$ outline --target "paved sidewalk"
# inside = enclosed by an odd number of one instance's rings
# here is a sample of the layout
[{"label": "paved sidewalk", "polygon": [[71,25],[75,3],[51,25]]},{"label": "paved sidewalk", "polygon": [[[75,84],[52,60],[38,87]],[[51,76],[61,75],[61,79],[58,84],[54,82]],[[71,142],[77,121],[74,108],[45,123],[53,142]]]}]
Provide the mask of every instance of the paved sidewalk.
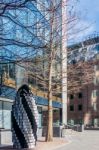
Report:
[{"label": "paved sidewalk", "polygon": [[36,150],[55,150],[56,149],[64,146],[68,143],[70,142],[68,141],[64,138],[53,138],[53,142],[45,142],[45,140],[46,139],[42,138],[38,140],[37,145],[35,149]]},{"label": "paved sidewalk", "polygon": [[[68,143],[70,142],[68,141],[64,138],[53,138],[53,142],[45,142],[45,138],[40,138],[38,141],[35,149],[30,149],[33,150],[54,150],[58,148],[60,148],[64,146]],[[0,147],[0,150],[15,150],[11,147],[13,146],[8,146],[4,147]]]},{"label": "paved sidewalk", "polygon": [[96,130],[97,131],[92,130],[94,131],[88,130],[90,131],[85,131],[81,133],[82,132],[80,132],[76,134],[76,133],[73,135],[68,135],[64,138],[67,140],[71,141],[71,143],[66,145],[62,147],[57,149],[58,150],[99,150],[99,129],[98,131]]}]

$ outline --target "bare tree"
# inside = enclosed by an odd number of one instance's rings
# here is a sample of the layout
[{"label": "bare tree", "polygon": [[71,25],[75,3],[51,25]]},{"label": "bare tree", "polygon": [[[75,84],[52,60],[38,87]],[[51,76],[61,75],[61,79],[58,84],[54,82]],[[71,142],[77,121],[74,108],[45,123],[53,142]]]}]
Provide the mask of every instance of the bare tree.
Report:
[{"label": "bare tree", "polygon": [[[48,119],[47,130],[46,141],[52,141],[53,139],[53,115],[52,96],[55,95],[61,94],[62,91],[61,82],[62,78],[63,78],[62,74],[61,65],[63,61],[61,48],[62,50],[62,38],[65,42],[64,36],[62,34],[62,29],[63,23],[61,19],[62,17],[62,7],[68,7],[68,1],[66,1],[63,5],[62,0],[56,1],[51,1],[49,2],[48,0],[42,1],[37,1],[37,3],[33,0],[24,0],[20,2],[15,1],[17,2],[10,1],[12,2],[6,2],[4,1],[0,3],[0,52],[5,51],[5,55],[7,55],[6,60],[12,62],[13,62],[22,66],[27,69],[27,76],[31,77],[32,79],[37,81],[37,82],[42,88],[43,89],[45,88],[47,93],[48,101]],[[69,28],[66,30],[70,30],[77,19],[72,7],[69,11],[67,18],[64,18],[64,26],[68,24]],[[62,85],[63,86],[68,86],[66,85]],[[3,57],[1,57],[2,61]],[[25,18],[24,16],[25,13]],[[7,54],[8,51],[8,56]]]}]

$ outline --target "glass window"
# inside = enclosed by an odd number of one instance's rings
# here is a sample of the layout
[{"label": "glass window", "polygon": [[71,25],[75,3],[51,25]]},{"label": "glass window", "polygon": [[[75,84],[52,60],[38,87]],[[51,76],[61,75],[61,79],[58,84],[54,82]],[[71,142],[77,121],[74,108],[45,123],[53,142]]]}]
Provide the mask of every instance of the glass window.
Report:
[{"label": "glass window", "polygon": [[72,60],[72,64],[76,64],[76,60]]},{"label": "glass window", "polygon": [[99,71],[99,65],[95,65],[94,67],[94,71]]},{"label": "glass window", "polygon": [[7,129],[11,129],[11,113],[12,107],[12,103],[8,102],[3,102],[3,116],[4,128]]},{"label": "glass window", "polygon": [[93,122],[94,120],[94,125],[95,127],[99,127],[99,118],[94,118]]},{"label": "glass window", "polygon": [[23,83],[27,83],[26,72],[26,71],[23,67],[16,65],[16,84],[18,89]]},{"label": "glass window", "polygon": [[98,76],[94,78],[94,85],[98,85],[99,83],[99,76]]},{"label": "glass window", "polygon": [[81,111],[82,111],[83,108],[81,104],[79,105],[78,106],[78,110]]},{"label": "glass window", "polygon": [[95,101],[93,104],[93,110],[96,111],[97,109],[97,103]]},{"label": "glass window", "polygon": [[34,86],[36,85],[36,78],[29,77],[28,79],[28,83]]},{"label": "glass window", "polygon": [[70,99],[74,99],[74,95],[72,93],[70,96]]},{"label": "glass window", "polygon": [[93,80],[94,85],[97,85],[97,81],[96,76]]},{"label": "glass window", "polygon": [[42,107],[38,107],[40,106],[36,107],[38,108],[39,116],[39,128],[43,127],[42,126]]},{"label": "glass window", "polygon": [[2,121],[2,101],[0,101],[0,128],[4,127],[3,126]]},{"label": "glass window", "polygon": [[10,110],[11,112],[12,107],[12,103],[8,102],[4,102],[3,101],[4,105],[3,109],[6,110]]},{"label": "glass window", "polygon": [[60,110],[58,109],[54,109],[53,112],[53,125],[59,125],[60,123]]},{"label": "glass window", "polygon": [[99,51],[99,45],[96,45],[95,48],[95,50]]},{"label": "glass window", "polygon": [[93,98],[96,98],[97,96],[97,90],[93,90],[92,95]]},{"label": "glass window", "polygon": [[82,98],[82,93],[80,93],[82,92],[78,93],[78,98]]},{"label": "glass window", "polygon": [[39,128],[43,127],[42,126],[42,114],[39,114]]},{"label": "glass window", "polygon": [[70,111],[74,111],[74,105],[70,105]]},{"label": "glass window", "polygon": [[9,77],[13,79],[15,79],[15,64],[9,64]]},{"label": "glass window", "polygon": [[8,64],[3,64],[2,67],[2,73],[4,77],[7,77],[8,75]]},{"label": "glass window", "polygon": [[97,76],[96,79],[96,84],[99,84],[99,76]]}]

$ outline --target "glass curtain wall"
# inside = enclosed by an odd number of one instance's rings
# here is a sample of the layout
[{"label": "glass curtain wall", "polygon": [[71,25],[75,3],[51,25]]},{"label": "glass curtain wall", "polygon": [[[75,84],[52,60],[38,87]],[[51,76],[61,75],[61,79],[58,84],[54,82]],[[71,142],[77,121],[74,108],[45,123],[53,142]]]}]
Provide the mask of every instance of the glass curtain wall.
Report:
[{"label": "glass curtain wall", "polygon": [[11,117],[12,103],[10,102],[0,101],[0,128],[5,129],[11,129]]}]

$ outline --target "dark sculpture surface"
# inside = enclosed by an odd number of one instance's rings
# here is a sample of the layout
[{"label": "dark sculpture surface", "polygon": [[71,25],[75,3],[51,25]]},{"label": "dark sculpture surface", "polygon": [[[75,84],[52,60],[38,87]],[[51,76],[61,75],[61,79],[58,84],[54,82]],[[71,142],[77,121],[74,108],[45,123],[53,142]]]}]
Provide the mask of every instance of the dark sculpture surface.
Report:
[{"label": "dark sculpture surface", "polygon": [[22,88],[21,86],[17,92],[15,101],[12,107],[12,133],[13,147],[18,149],[27,148],[34,148],[36,144],[37,138],[37,133],[38,119],[38,115],[37,106],[35,102],[35,99],[32,93],[27,85],[23,85]]}]

